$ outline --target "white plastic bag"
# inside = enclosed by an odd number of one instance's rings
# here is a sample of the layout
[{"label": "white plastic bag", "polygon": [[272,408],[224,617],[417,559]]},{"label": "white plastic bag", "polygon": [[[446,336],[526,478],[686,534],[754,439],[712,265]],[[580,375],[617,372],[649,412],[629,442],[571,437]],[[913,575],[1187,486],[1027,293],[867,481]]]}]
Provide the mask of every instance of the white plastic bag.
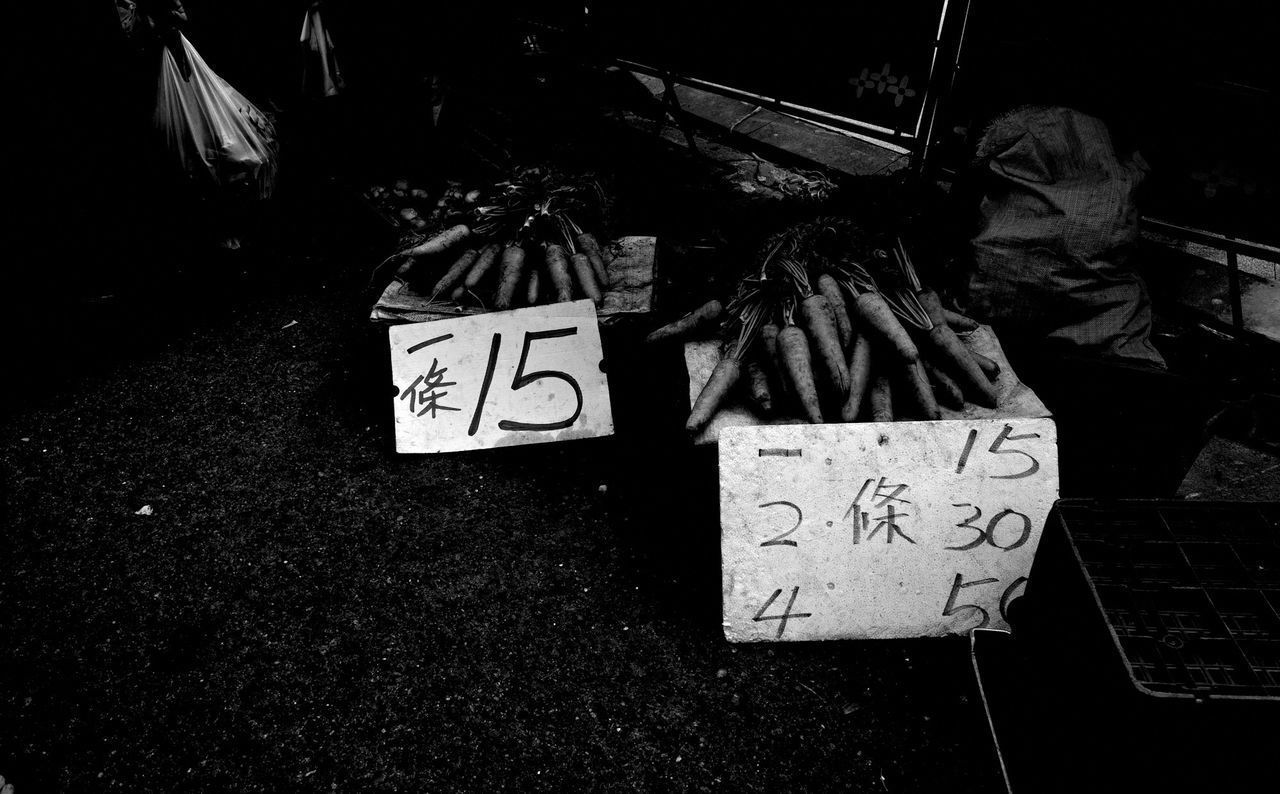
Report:
[{"label": "white plastic bag", "polygon": [[343,79],[334,54],[334,47],[332,39],[322,22],[320,11],[321,2],[312,4],[305,15],[300,39],[304,52],[303,75],[303,96],[322,98],[336,95],[344,86]]},{"label": "white plastic bag", "polygon": [[179,36],[191,71],[190,79],[184,79],[174,56],[167,46],[163,50],[155,118],[155,124],[170,151],[187,174],[198,183],[207,183],[255,198],[268,198],[274,189],[277,167],[277,146],[274,125],[256,107],[209,68],[185,36]]}]

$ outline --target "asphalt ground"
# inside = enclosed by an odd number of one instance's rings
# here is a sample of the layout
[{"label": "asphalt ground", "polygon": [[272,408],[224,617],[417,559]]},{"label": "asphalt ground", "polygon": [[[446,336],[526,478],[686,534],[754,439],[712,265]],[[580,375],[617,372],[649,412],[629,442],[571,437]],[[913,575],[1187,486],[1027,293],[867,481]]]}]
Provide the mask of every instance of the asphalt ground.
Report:
[{"label": "asphalt ground", "polygon": [[670,427],[681,397],[677,357],[640,349],[635,328],[606,336],[619,435],[608,439],[440,456],[398,456],[391,451],[385,332],[368,328],[364,263],[333,262],[199,276],[204,309],[171,324],[124,306],[106,326],[66,334],[46,354],[64,362],[11,410],[0,433],[5,492],[0,585],[0,771],[22,791],[535,790],[988,790],[993,769],[962,640],[731,647],[721,636],[714,459],[692,454]]}]

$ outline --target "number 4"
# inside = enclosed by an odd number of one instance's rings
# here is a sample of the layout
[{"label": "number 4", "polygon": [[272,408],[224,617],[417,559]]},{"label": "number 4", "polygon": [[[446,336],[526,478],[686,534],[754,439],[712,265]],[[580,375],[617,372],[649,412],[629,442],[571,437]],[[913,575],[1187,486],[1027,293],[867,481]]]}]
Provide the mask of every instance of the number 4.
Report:
[{"label": "number 4", "polygon": [[794,586],[790,598],[782,614],[778,615],[764,615],[770,606],[778,599],[782,592],[781,588],[777,588],[753,618],[753,622],[759,622],[775,620],[780,621],[776,637],[781,640],[789,619],[811,618],[812,613],[794,613],[790,611],[794,606],[800,587]]}]

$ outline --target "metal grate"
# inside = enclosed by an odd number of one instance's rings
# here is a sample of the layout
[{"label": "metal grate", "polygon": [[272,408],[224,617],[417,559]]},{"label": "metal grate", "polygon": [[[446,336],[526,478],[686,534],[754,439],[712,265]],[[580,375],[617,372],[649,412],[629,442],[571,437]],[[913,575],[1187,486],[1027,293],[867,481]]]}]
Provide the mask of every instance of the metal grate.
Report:
[{"label": "metal grate", "polygon": [[1080,560],[1132,676],[1150,692],[1200,697],[1209,696],[1280,698],[1280,505],[1209,505],[1156,503],[1118,507],[1064,503],[1059,506]]}]

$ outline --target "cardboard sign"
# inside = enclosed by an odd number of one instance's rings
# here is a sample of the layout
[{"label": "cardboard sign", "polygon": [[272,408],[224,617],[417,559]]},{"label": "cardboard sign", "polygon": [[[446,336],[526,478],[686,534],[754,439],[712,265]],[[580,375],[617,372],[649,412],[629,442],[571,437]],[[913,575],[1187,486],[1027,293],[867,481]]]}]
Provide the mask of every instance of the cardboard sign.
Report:
[{"label": "cardboard sign", "polygon": [[1006,628],[1007,605],[1023,591],[1040,536],[1058,492],[1056,429],[1052,419],[1013,419],[772,426],[726,428],[720,438],[723,620],[727,640],[752,641],[894,638],[960,634],[977,627]]},{"label": "cardboard sign", "polygon": [[601,344],[594,305],[588,300],[390,327],[396,447],[400,453],[431,453],[550,442],[612,435],[613,425]]}]

